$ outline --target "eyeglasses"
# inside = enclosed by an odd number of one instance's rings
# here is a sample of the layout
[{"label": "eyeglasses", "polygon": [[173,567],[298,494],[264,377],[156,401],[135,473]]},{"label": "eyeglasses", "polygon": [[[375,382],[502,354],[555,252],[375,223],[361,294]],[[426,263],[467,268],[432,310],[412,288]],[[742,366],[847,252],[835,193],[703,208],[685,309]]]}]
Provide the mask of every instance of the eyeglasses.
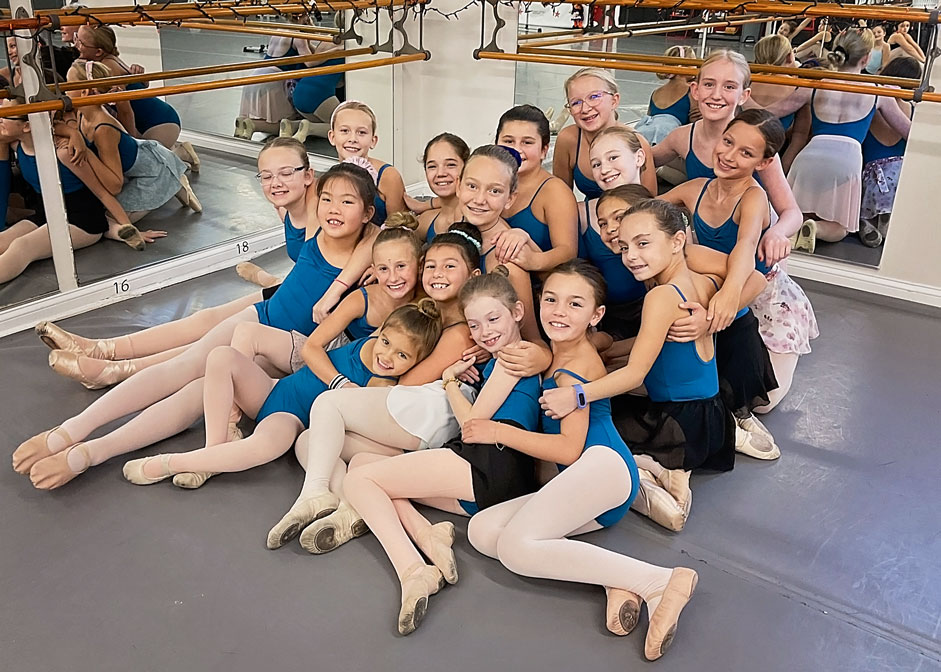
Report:
[{"label": "eyeglasses", "polygon": [[571,100],[565,104],[565,107],[571,111],[577,113],[582,107],[586,103],[593,108],[597,106],[603,99],[604,95],[614,95],[613,93],[605,91],[596,91],[591,93],[584,99]]},{"label": "eyeglasses", "polygon": [[[279,179],[283,181],[288,181],[293,179],[298,172],[307,170],[308,169],[304,166],[293,168],[286,168],[279,170],[276,174]],[[275,173],[264,171],[266,172],[260,172],[255,176],[258,181],[263,184],[271,182],[275,178]]]}]

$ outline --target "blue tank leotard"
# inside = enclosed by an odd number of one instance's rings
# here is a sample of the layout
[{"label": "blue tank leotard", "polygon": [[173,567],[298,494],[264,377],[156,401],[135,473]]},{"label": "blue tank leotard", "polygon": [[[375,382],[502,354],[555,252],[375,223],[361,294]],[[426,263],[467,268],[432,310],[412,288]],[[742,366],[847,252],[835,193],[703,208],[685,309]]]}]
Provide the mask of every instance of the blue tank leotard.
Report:
[{"label": "blue tank leotard", "polygon": [[[610,305],[630,303],[644,296],[646,292],[646,286],[641,282],[637,281],[624,265],[620,255],[613,252],[602,241],[599,233],[589,223],[581,238],[580,252],[579,256],[592,262],[601,272],[607,284],[607,292],[606,303]],[[590,222],[590,206],[587,200],[585,204],[586,214],[586,221]]]},{"label": "blue tank leotard", "polygon": [[882,49],[877,47],[872,49],[870,52],[870,57],[864,69],[865,72],[869,74],[877,74],[882,66],[883,54]]},{"label": "blue tank leotard", "polygon": [[[124,173],[128,172],[134,165],[137,159],[139,146],[136,140],[131,136],[120,128],[113,124],[108,122],[104,122],[94,126],[93,133],[101,126],[105,126],[113,129],[119,132],[120,136],[118,147],[118,151],[121,163],[122,171]],[[85,141],[88,146],[95,149],[93,141],[86,139]]]},{"label": "blue tank leotard", "polygon": [[685,158],[685,167],[688,180],[704,177],[709,178],[714,178],[715,174],[713,168],[703,163],[696,155],[693,148],[694,146],[693,142],[695,123],[690,126],[689,141],[689,150]]},{"label": "blue tank leotard", "polygon": [[284,224],[286,250],[289,257],[292,261],[297,262],[300,253],[306,239],[306,228],[299,229],[293,226],[291,222],[289,213],[285,213]]},{"label": "blue tank leotard", "polygon": [[810,106],[812,117],[811,126],[812,136],[827,135],[842,136],[856,139],[861,145],[868,132],[872,119],[875,114],[877,99],[874,95],[873,105],[867,115],[858,120],[850,122],[827,122],[818,118],[814,109],[814,101],[817,90],[812,93]]},{"label": "blue tank leotard", "polygon": [[378,328],[378,326],[374,326],[368,323],[367,317],[368,313],[369,301],[368,293],[366,287],[362,287],[357,290],[362,293],[364,301],[364,308],[363,315],[350,322],[345,331],[351,341],[367,337],[373,334]]},{"label": "blue tank leotard", "polygon": [[[148,99],[132,100],[130,104],[135,116],[135,126],[142,135],[148,130],[156,126],[168,123],[181,126],[180,117],[173,107],[159,98],[146,98]],[[146,83],[133,83],[126,86],[126,90],[137,90],[147,88]]]},{"label": "blue tank leotard", "polygon": [[[310,410],[317,396],[328,389],[328,384],[320,380],[308,367],[304,366],[296,372],[278,381],[273,388],[264,402],[256,417],[257,423],[275,413],[283,412],[292,414],[302,422],[306,429],[309,425]],[[372,373],[362,361],[361,352],[363,345],[372,338],[363,338],[327,352],[329,359],[338,372],[360,387],[365,387],[374,376],[394,381],[396,378],[381,376]]]},{"label": "blue tank leotard", "polygon": [[515,214],[506,218],[507,223],[512,227],[519,228],[527,232],[535,244],[544,252],[551,250],[552,248],[548,225],[535,217],[532,211],[532,207],[539,193],[545,184],[553,178],[551,176],[541,183],[535,192],[529,204],[524,208]]},{"label": "blue tank leotard", "polygon": [[596,182],[583,175],[578,166],[578,160],[582,135],[582,131],[579,127],[578,131],[575,158],[575,163],[573,167],[573,180],[574,184],[585,196],[587,200],[591,200],[600,197],[602,190]]},{"label": "blue tank leotard", "polygon": [[796,116],[796,112],[778,118],[782,126],[784,131],[787,132],[792,125]]},{"label": "blue tank leotard", "polygon": [[379,193],[378,188],[383,172],[392,165],[390,164],[386,164],[379,168],[376,181],[377,190],[374,202],[375,211],[372,220],[372,222],[378,226],[381,226],[386,220],[388,215],[386,203]]},{"label": "blue tank leotard", "polygon": [[664,108],[659,107],[654,103],[652,95],[649,101],[647,114],[651,117],[657,115],[670,115],[677,119],[681,125],[688,123],[691,103],[688,93],[668,107]]},{"label": "blue tank leotard", "polygon": [[[634,459],[627,446],[617,432],[612,421],[610,400],[605,399],[591,402],[589,406],[589,426],[583,451],[591,446],[605,446],[615,451],[624,461],[630,473],[631,481],[631,489],[627,500],[618,506],[599,515],[595,520],[604,527],[609,527],[617,523],[628,511],[631,503],[636,496],[639,484],[639,476]],[[558,373],[568,374],[582,383],[590,382],[580,375],[565,369],[557,369],[552,376],[547,377],[543,383],[543,390],[556,389],[558,385],[553,376]],[[547,434],[559,434],[561,422],[544,415],[541,417],[542,431]],[[558,465],[560,472],[566,468],[562,465]]]},{"label": "blue tank leotard", "polygon": [[[883,144],[868,130],[862,145],[863,160],[864,164],[876,160],[904,156],[907,146],[907,138],[902,138],[894,144],[889,146]],[[913,107],[910,111],[910,119],[914,111]]]},{"label": "blue tank leotard", "polygon": [[432,220],[426,233],[426,243],[430,244],[435,236],[437,235],[435,232],[435,223],[440,215],[440,211]]},{"label": "blue tank leotard", "polygon": [[[4,159],[0,161],[0,212],[7,212],[9,197],[11,191],[12,179],[12,171],[10,159]],[[0,222],[0,230],[4,230],[6,227],[5,219]]]},{"label": "blue tank leotard", "polygon": [[322,255],[317,240],[321,231],[319,228],[317,233],[303,244],[295,265],[271,298],[254,304],[260,323],[287,331],[297,331],[308,337],[317,326],[313,321],[312,308],[343,270],[330,265]]},{"label": "blue tank leotard", "polygon": [[[17,148],[16,153],[21,175],[26,181],[37,193],[41,193],[38,171],[35,155],[27,154],[20,143]],[[85,188],[84,183],[66,166],[58,160],[59,177],[63,193],[67,194],[75,192]]]},{"label": "blue tank leotard", "polygon": [[[739,227],[734,220],[734,214],[741,203],[744,193],[735,205],[729,218],[717,227],[710,226],[699,214],[698,209],[706,190],[712,180],[708,180],[704,185],[697,201],[692,217],[693,227],[699,243],[726,254],[730,254],[737,243]],[[755,264],[756,270],[766,275],[770,269],[756,257]],[[747,311],[743,309],[742,314]]]},{"label": "blue tank leotard", "polygon": [[[718,394],[718,377],[715,357],[707,361],[702,360],[696,348],[696,342],[681,343],[666,341],[644,380],[649,398],[655,402],[677,402],[710,399]],[[684,303],[687,299],[676,285],[672,285]]]},{"label": "blue tank leotard", "polygon": [[[294,44],[294,40],[292,39],[288,50],[283,54],[279,56],[273,56],[268,53],[267,50],[263,57],[263,60],[268,60],[276,58],[283,58],[296,56],[300,55]],[[275,66],[282,71],[291,71],[308,67],[302,63],[292,63],[294,64],[281,65]]]},{"label": "blue tank leotard", "polygon": [[489,254],[495,250],[495,245],[484,252],[480,255],[479,268],[481,274],[487,274],[486,263],[486,259]]},{"label": "blue tank leotard", "polygon": [[[313,114],[321,104],[335,95],[338,84],[343,75],[342,73],[333,73],[335,74],[317,75],[299,79],[293,91],[292,98],[293,105],[297,111],[303,114]],[[344,59],[330,59],[317,67],[324,67],[340,65],[344,64]]]},{"label": "blue tank leotard", "polygon": [[[519,379],[501,406],[490,418],[495,421],[504,420],[512,421],[527,431],[538,432],[541,412],[538,400],[541,394],[540,378],[538,375]],[[483,369],[481,376],[481,389],[493,371],[496,360],[492,358]],[[479,510],[476,502],[458,500],[462,508],[470,515],[476,514]]]}]

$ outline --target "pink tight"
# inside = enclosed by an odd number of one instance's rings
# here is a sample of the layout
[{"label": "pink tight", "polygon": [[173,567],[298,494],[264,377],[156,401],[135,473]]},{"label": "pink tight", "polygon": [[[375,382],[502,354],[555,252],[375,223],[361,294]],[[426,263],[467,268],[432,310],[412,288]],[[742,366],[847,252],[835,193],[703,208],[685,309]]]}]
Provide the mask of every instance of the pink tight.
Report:
[{"label": "pink tight", "polygon": [[595,517],[625,502],[631,490],[631,475],[622,459],[610,448],[593,445],[573,464],[535,493],[493,506],[475,515],[468,525],[468,537],[472,545],[481,553],[497,559],[511,571],[524,576],[576,582],[623,589],[637,594],[648,601],[648,614],[656,608],[647,598],[666,586],[672,570],[652,565],[591,544],[565,538],[600,529]]}]

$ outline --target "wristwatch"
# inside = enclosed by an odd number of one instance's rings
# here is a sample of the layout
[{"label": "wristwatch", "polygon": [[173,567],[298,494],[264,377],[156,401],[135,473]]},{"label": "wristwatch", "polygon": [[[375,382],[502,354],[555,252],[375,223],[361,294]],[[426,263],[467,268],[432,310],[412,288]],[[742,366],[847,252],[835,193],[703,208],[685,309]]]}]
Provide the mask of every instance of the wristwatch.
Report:
[{"label": "wristwatch", "polygon": [[574,384],[573,387],[575,391],[576,395],[577,409],[584,409],[588,404],[587,398],[582,385],[580,384]]}]

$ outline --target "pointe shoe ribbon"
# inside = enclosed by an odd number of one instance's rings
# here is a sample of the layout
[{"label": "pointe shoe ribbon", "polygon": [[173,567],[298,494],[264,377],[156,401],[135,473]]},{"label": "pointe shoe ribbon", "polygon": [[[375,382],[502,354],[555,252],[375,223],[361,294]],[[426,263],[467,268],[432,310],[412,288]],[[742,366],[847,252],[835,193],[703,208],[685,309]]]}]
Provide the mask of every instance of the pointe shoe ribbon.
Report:
[{"label": "pointe shoe ribbon", "polygon": [[[693,594],[698,582],[698,574],[692,569],[680,567],[674,569],[668,582],[662,593],[662,599],[651,616],[645,643],[645,655],[648,660],[655,660],[662,656],[673,641],[679,617],[681,613]],[[648,601],[660,595],[655,594],[648,597]]]},{"label": "pointe shoe ribbon", "polygon": [[100,339],[96,340],[84,339],[79,339],[51,322],[43,321],[34,326],[35,332],[48,347],[53,350],[62,350],[97,359],[114,360],[115,345],[113,339]]},{"label": "pointe shoe ribbon", "polygon": [[36,435],[21,444],[13,453],[12,460],[14,470],[18,473],[28,475],[34,464],[53,455],[48,446],[48,439],[50,435],[57,434],[65,440],[67,448],[76,444],[60,426]]},{"label": "pointe shoe ribbon", "polygon": [[136,372],[136,368],[131,360],[99,360],[105,362],[100,373],[93,375],[87,375],[81,370],[80,361],[81,355],[63,350],[52,350],[49,355],[49,365],[56,373],[79,382],[89,390],[97,390],[112,386],[125,380]]},{"label": "pointe shoe ribbon", "polygon": [[456,584],[458,580],[458,574],[455,555],[452,548],[455,537],[455,529],[453,523],[445,521],[420,530],[416,535],[416,543],[422,552],[441,573],[447,583]]},{"label": "pointe shoe ribbon", "polygon": [[407,635],[414,631],[423,619],[427,611],[428,599],[431,595],[436,594],[444,584],[444,579],[437,568],[423,563],[417,563],[406,571],[402,579],[402,604],[398,619],[398,629],[400,634]]},{"label": "pointe shoe ribbon", "polygon": [[[129,461],[123,466],[123,476],[130,482],[137,485],[150,485],[164,480],[168,478],[172,475],[169,467],[169,461],[173,454],[159,454],[154,456],[137,459]],[[162,471],[160,475],[156,477],[149,477],[144,474],[144,468],[147,463],[158,458],[162,465]]]}]

